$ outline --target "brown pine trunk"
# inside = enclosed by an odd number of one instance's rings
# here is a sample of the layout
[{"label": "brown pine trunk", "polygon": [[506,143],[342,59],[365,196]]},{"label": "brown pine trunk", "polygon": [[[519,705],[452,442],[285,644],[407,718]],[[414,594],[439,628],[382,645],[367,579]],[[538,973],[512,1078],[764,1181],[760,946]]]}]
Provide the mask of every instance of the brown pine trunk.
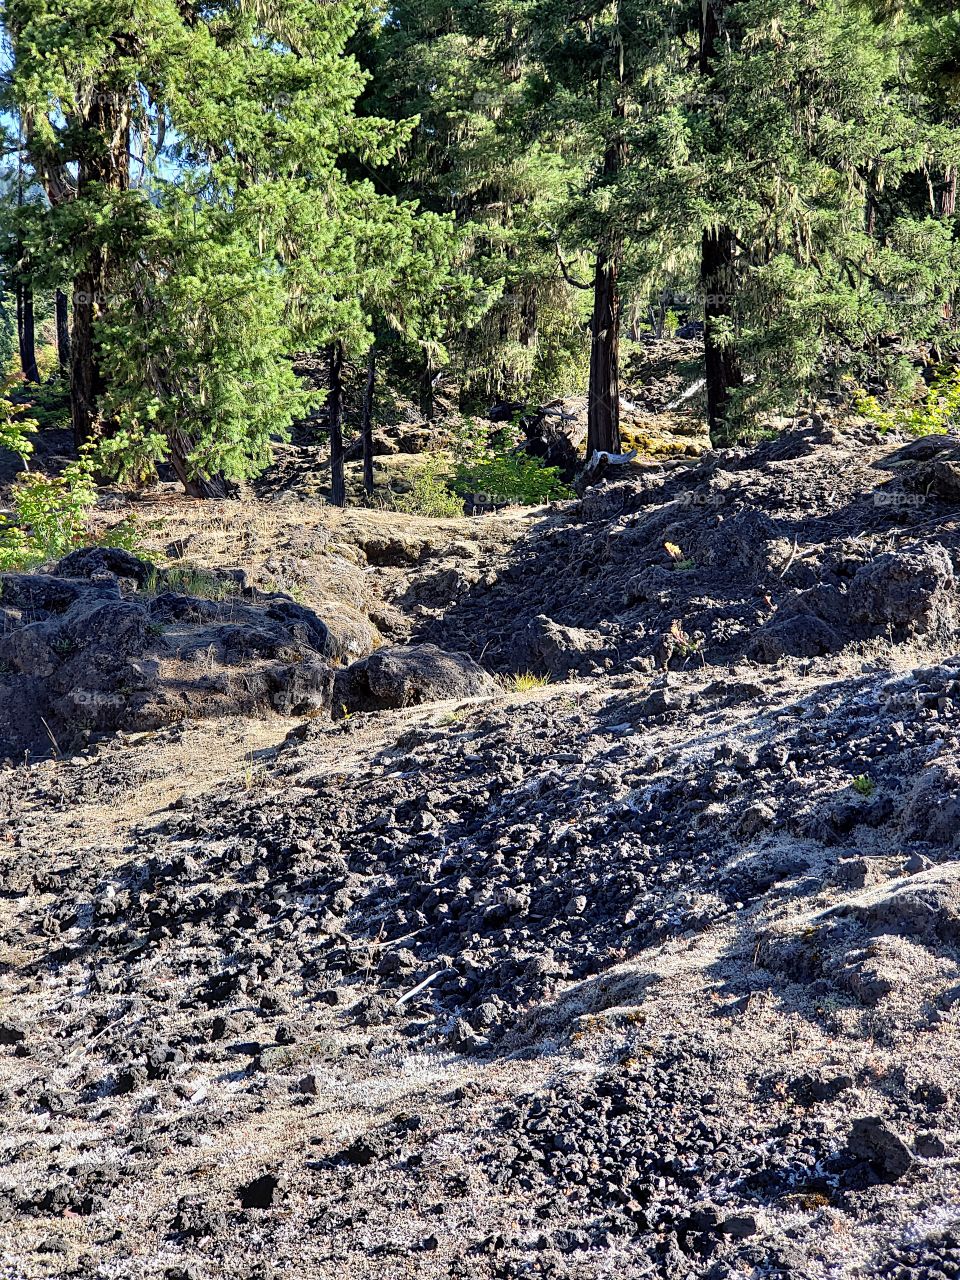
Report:
[{"label": "brown pine trunk", "polygon": [[[93,244],[88,251],[84,268],[74,279],[73,332],[71,347],[71,406],[75,444],[79,450],[91,440],[96,430],[109,430],[109,425],[98,423],[99,401],[106,388],[99,360],[97,333],[100,316],[109,305],[108,286],[109,263],[103,245]],[[80,126],[82,145],[77,171],[77,199],[82,200],[92,187],[122,191],[129,187],[129,110],[125,95],[101,85],[95,85],[90,96],[90,107]]]},{"label": "brown pine trunk", "polygon": [[70,374],[71,408],[75,447],[79,452],[93,438],[97,417],[99,401],[106,387],[97,358],[95,336],[95,322],[98,300],[102,295],[101,254],[91,254],[88,260],[88,269],[78,274],[74,281],[73,316]]},{"label": "brown pine trunk", "polygon": [[27,281],[18,281],[15,288],[17,316],[19,353],[22,372],[26,381],[39,384],[40,376],[36,359],[34,307],[32,286]]},{"label": "brown pine trunk", "polygon": [[329,386],[327,404],[329,437],[330,443],[331,503],[341,508],[346,505],[344,466],[344,452],[342,432],[344,351],[342,344],[338,341],[331,344],[329,351]]},{"label": "brown pine trunk", "polygon": [[876,234],[877,212],[877,207],[876,202],[872,194],[869,194],[866,200],[864,218],[864,226],[866,235],[871,239],[875,238]]},{"label": "brown pine trunk", "polygon": [[947,167],[942,185],[938,193],[937,211],[941,217],[952,217],[956,214],[957,194],[957,167],[952,165]]},{"label": "brown pine trunk", "polygon": [[[706,396],[711,441],[715,448],[733,444],[734,435],[728,419],[731,393],[744,383],[736,351],[723,335],[733,317],[736,282],[733,232],[729,226],[719,225],[705,228],[702,234],[701,249],[700,280],[704,301],[704,340]],[[703,0],[698,70],[703,78],[712,78],[720,30],[719,11],[723,0]]]},{"label": "brown pine trunk", "polygon": [[520,342],[527,350],[535,350],[538,342],[539,332],[539,313],[538,298],[536,292],[532,290],[526,296],[522,305],[520,331]]},{"label": "brown pine trunk", "polygon": [[[956,165],[949,165],[945,170],[942,181],[936,192],[935,211],[939,217],[953,219],[957,214],[957,193],[958,173]],[[943,318],[955,328],[956,302],[956,293],[948,293],[942,303]]]},{"label": "brown pine trunk", "polygon": [[186,494],[191,497],[207,499],[225,498],[228,494],[226,483],[221,475],[207,478],[194,474],[189,465],[188,458],[193,449],[193,440],[184,433],[177,431],[169,431],[167,435],[170,462]]},{"label": "brown pine trunk", "polygon": [[435,415],[434,379],[435,373],[433,365],[432,356],[428,353],[425,358],[425,365],[421,376],[420,397],[420,412],[426,422],[433,422]]},{"label": "brown pine trunk", "polygon": [[[947,167],[944,177],[944,182],[938,194],[937,206],[939,215],[945,218],[952,218],[956,216],[958,174],[957,167],[952,165]],[[953,321],[956,309],[956,296],[951,293],[943,303],[944,318],[949,321]]]},{"label": "brown pine trunk", "polygon": [[361,426],[364,489],[368,497],[373,495],[374,489],[373,454],[373,403],[376,375],[376,345],[372,344],[368,353]]},{"label": "brown pine trunk", "polygon": [[[32,284],[27,275],[27,265],[24,245],[17,242],[17,273],[15,287],[16,311],[20,365],[24,378],[29,382],[39,383],[40,379],[36,361],[34,314]],[[25,139],[22,118],[18,123],[17,179],[17,207],[22,208],[25,199],[23,162]]]},{"label": "brown pine trunk", "polygon": [[70,363],[70,327],[69,320],[68,299],[62,290],[57,289],[55,293],[55,320],[58,360],[61,373],[64,379],[69,379]]},{"label": "brown pine trunk", "polygon": [[705,375],[708,417],[711,440],[714,447],[724,447],[734,443],[734,434],[728,420],[731,393],[743,384],[742,372],[735,349],[722,335],[732,318],[735,282],[733,236],[729,227],[707,228],[703,233],[701,251],[701,283],[704,299]]}]

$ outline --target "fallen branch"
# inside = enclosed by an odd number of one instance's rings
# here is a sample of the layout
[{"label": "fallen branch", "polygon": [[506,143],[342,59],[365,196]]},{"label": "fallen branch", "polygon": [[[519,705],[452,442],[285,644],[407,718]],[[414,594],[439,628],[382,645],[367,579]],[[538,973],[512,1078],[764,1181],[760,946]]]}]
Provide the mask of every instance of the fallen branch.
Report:
[{"label": "fallen branch", "polygon": [[400,1007],[431,985],[435,980],[446,971],[442,969],[433,973],[423,980],[412,989],[397,999],[395,1003],[396,1007]]}]

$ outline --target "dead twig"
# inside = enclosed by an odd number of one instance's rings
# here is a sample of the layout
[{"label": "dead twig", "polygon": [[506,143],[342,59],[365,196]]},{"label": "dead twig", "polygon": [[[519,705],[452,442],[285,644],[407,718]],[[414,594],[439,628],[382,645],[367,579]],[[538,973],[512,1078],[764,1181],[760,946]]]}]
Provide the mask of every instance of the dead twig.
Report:
[{"label": "dead twig", "polygon": [[423,991],[446,971],[442,969],[433,973],[423,980],[409,991],[398,998],[395,1003],[395,1007],[400,1007]]}]

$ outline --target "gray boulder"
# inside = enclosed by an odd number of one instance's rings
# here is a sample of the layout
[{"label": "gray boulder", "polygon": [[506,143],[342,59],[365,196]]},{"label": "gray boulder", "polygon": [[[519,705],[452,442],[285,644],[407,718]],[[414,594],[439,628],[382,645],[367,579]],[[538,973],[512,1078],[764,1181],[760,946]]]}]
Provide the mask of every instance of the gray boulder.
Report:
[{"label": "gray boulder", "polygon": [[427,702],[493,694],[498,690],[495,681],[466,654],[448,652],[429,644],[404,647],[384,647],[337,674],[333,698],[336,711],[368,711],[405,707]]},{"label": "gray boulder", "polygon": [[598,631],[562,625],[542,614],[531,621],[520,639],[522,660],[534,670],[547,672],[555,676],[564,676],[574,673],[586,673],[616,656],[616,651]]},{"label": "gray boulder", "polygon": [[952,633],[956,626],[956,581],[952,563],[944,547],[938,544],[880,555],[859,569],[850,585],[848,597],[849,615],[852,622],[874,629],[891,629],[897,638],[935,633]]},{"label": "gray boulder", "polygon": [[813,657],[831,653],[841,649],[843,641],[837,631],[823,620],[808,612],[800,611],[774,620],[759,630],[752,639],[749,649],[750,655],[760,662],[773,663],[784,657]]}]

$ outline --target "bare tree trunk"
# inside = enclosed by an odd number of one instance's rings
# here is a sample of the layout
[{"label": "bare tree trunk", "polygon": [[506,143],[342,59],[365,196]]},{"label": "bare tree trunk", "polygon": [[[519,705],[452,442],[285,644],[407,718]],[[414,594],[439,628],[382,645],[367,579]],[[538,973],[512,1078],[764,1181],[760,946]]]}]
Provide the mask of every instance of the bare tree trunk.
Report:
[{"label": "bare tree trunk", "polygon": [[528,350],[536,350],[539,336],[539,309],[537,293],[533,290],[527,294],[522,303],[520,330],[519,336],[521,344]]},{"label": "bare tree trunk", "polygon": [[704,326],[705,374],[708,416],[711,440],[715,447],[724,447],[733,443],[734,436],[727,419],[732,392],[744,384],[737,353],[724,333],[733,316],[734,279],[732,231],[727,227],[707,228],[703,233],[701,252],[701,281],[704,297]]},{"label": "bare tree trunk", "polygon": [[[17,241],[17,270],[15,290],[19,356],[22,373],[27,381],[39,384],[40,379],[36,361],[33,294],[24,245]],[[17,207],[22,208],[24,204],[24,156],[25,138],[22,118],[18,118],[17,183]]]},{"label": "bare tree trunk", "polygon": [[361,426],[364,490],[368,496],[372,496],[374,491],[373,452],[373,403],[376,375],[376,344],[372,343],[368,353]]},{"label": "bare tree trunk", "polygon": [[587,456],[597,450],[620,453],[619,416],[619,333],[621,304],[618,283],[619,257],[600,254],[597,259],[595,271],[594,302],[588,400]]},{"label": "bare tree trunk", "polygon": [[64,292],[57,288],[55,295],[55,315],[57,350],[60,370],[64,379],[68,379],[70,370],[70,332],[68,300]]},{"label": "bare tree trunk", "polygon": [[868,194],[866,200],[864,218],[864,227],[866,235],[871,239],[875,239],[876,233],[877,211],[877,204],[875,199],[872,194]]},{"label": "bare tree trunk", "polygon": [[97,301],[101,294],[100,254],[90,254],[88,269],[76,276],[74,286],[70,376],[71,408],[75,447],[79,451],[93,438],[100,399],[106,388],[97,357],[95,341],[95,320]]},{"label": "bare tree trunk", "polygon": [[952,217],[956,214],[957,194],[957,184],[958,178],[956,166],[951,165],[945,170],[944,181],[938,193],[937,206],[937,211],[940,216],[947,217]]},{"label": "bare tree trunk", "polygon": [[[619,353],[621,310],[619,279],[623,249],[622,235],[612,226],[605,241],[598,251],[595,268],[590,370],[589,374],[587,450],[588,457],[596,450],[620,453],[620,408]],[[618,62],[617,82],[611,117],[611,132],[605,149],[603,175],[607,182],[614,182],[625,165],[625,144],[623,135],[626,107],[623,89],[622,62]],[[597,90],[602,98],[604,86],[601,82]]]},{"label": "bare tree trunk", "polygon": [[[704,341],[707,406],[711,441],[716,448],[733,444],[733,433],[728,420],[731,392],[741,386],[743,380],[738,358],[727,333],[733,317],[736,285],[733,231],[723,224],[704,228],[701,244],[700,282],[704,298]],[[699,60],[699,72],[705,78],[712,76],[720,32],[719,13],[723,0],[703,0]]]},{"label": "bare tree trunk", "polygon": [[[952,218],[956,216],[957,202],[958,171],[956,166],[950,165],[946,170],[944,177],[944,183],[938,195],[938,213],[945,218]],[[951,293],[943,303],[944,318],[952,322],[956,309],[956,295]]]},{"label": "bare tree trunk", "polygon": [[15,287],[16,297],[19,355],[22,372],[28,382],[39,384],[40,376],[36,359],[34,307],[32,286],[28,281],[18,280]]},{"label": "bare tree trunk", "polygon": [[344,351],[341,342],[336,341],[329,347],[329,385],[327,405],[330,448],[331,494],[332,504],[341,507],[346,506],[346,496],[344,470],[344,452],[342,432]]},{"label": "bare tree trunk", "polygon": [[420,411],[426,422],[434,422],[435,412],[434,381],[435,371],[433,365],[432,355],[428,352],[425,358],[425,365],[421,376],[420,397]]}]

